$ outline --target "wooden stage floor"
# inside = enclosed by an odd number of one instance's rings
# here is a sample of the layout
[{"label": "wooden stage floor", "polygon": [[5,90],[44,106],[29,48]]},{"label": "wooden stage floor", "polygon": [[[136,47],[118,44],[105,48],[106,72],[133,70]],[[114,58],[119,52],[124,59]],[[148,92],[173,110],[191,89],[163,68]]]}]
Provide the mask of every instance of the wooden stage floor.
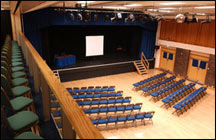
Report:
[{"label": "wooden stage floor", "polygon": [[[140,125],[136,127],[119,128],[119,129],[102,130],[101,132],[105,138],[110,139],[214,139],[215,137],[215,90],[207,88],[207,96],[205,96],[200,100],[191,108],[186,112],[178,117],[172,114],[174,108],[165,109],[161,107],[163,101],[159,101],[155,103],[152,101],[150,101],[151,96],[145,97],[141,95],[142,91],[136,91],[138,92],[132,90],[133,86],[132,84],[156,74],[161,73],[161,71],[157,70],[150,70],[148,74],[143,76],[137,74],[137,72],[132,72],[120,74],[106,76],[68,82],[62,83],[66,87],[73,87],[92,86],[96,86],[115,85],[117,90],[123,90],[123,96],[132,96],[132,103],[143,102],[142,111],[155,111],[153,119],[153,124]],[[196,85],[196,89],[200,87],[200,85]],[[186,81],[187,84],[191,82]],[[179,78],[176,79],[179,80]]]}]

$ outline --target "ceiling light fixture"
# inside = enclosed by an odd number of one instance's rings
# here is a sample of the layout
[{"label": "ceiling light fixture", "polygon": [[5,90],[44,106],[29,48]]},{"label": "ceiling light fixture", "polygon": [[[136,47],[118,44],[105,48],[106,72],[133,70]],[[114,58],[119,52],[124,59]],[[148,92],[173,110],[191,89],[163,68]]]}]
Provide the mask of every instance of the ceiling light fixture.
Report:
[{"label": "ceiling light fixture", "polygon": [[74,20],[74,16],[73,12],[70,12],[69,14],[69,18],[72,20]]},{"label": "ceiling light fixture", "polygon": [[109,19],[109,15],[107,13],[104,18],[104,20],[106,23]]},{"label": "ceiling light fixture", "polygon": [[193,15],[192,16],[192,20],[189,22],[193,23],[197,23],[198,22],[198,18],[194,16],[196,15],[195,14]]},{"label": "ceiling light fixture", "polygon": [[168,7],[163,7],[158,9],[162,9],[169,10],[176,9],[178,8]]},{"label": "ceiling light fixture", "polygon": [[180,5],[185,3],[179,2],[169,2],[167,3],[158,3],[161,5]]},{"label": "ceiling light fixture", "polygon": [[211,21],[210,17],[208,16],[210,15],[207,15],[205,20],[201,21],[201,24],[210,23]]},{"label": "ceiling light fixture", "polygon": [[211,9],[216,7],[214,6],[201,6],[199,7],[195,7],[193,8],[200,9]]},{"label": "ceiling light fixture", "polygon": [[176,22],[179,23],[183,23],[185,20],[185,15],[181,14],[178,14],[175,18]]},{"label": "ceiling light fixture", "polygon": [[135,7],[142,6],[142,4],[128,4],[123,6],[130,7]]}]

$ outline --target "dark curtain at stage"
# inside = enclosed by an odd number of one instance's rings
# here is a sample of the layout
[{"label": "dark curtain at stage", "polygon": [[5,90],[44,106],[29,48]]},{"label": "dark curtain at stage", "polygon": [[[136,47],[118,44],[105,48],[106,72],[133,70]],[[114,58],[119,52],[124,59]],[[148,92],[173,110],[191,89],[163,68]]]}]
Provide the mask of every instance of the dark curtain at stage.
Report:
[{"label": "dark curtain at stage", "polygon": [[12,33],[11,24],[10,11],[8,10],[1,10],[1,48],[4,43],[6,35],[9,34],[11,37],[12,40]]},{"label": "dark curtain at stage", "polygon": [[[143,24],[137,21],[138,22],[130,23],[125,23],[124,20],[127,15],[125,14],[122,15],[123,19],[117,22],[111,22],[110,20],[107,22],[104,21],[104,17],[105,13],[100,13],[99,15],[99,19],[98,21],[94,21],[94,13],[91,13],[91,21],[84,23],[82,21],[78,21],[77,19],[77,15],[78,14],[74,13],[75,20],[74,21],[70,20],[68,12],[64,13],[58,13],[52,9],[55,9],[53,8],[47,8],[45,9],[39,10],[27,13],[23,15],[24,25],[24,29],[26,37],[27,37],[32,44],[42,57],[42,46],[41,33],[41,29],[44,28],[56,25],[82,25],[86,26],[91,25],[114,26],[137,26],[141,27],[143,31],[140,50],[144,50],[147,58],[152,58],[154,55],[154,51],[153,51],[155,43],[151,40],[155,40],[156,33],[157,29],[157,22],[147,22]],[[113,14],[109,12],[109,17],[113,16]]]}]

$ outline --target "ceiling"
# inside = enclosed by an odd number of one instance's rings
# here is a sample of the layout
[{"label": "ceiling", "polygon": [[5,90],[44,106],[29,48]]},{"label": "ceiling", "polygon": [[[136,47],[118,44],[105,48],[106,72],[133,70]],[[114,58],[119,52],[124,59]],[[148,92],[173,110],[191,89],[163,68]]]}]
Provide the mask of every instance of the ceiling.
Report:
[{"label": "ceiling", "polygon": [[[194,13],[201,13],[210,14],[214,19],[215,15],[215,1],[92,1],[88,2],[88,8],[99,8],[103,9],[108,8],[110,9],[131,10],[141,11],[153,15],[161,15],[165,17],[169,17],[173,18],[179,13],[183,13],[187,12]],[[53,7],[63,7],[63,1],[22,1],[20,5],[21,5],[21,12],[24,13],[44,8],[52,6]],[[87,1],[65,1],[65,7],[75,7],[76,2],[80,2],[83,4],[87,3],[85,2]],[[7,1],[1,1],[1,8],[5,7],[3,8],[9,7],[9,2]],[[204,6],[212,6],[210,7],[202,7]],[[206,17],[202,16],[200,16],[204,18]]]}]

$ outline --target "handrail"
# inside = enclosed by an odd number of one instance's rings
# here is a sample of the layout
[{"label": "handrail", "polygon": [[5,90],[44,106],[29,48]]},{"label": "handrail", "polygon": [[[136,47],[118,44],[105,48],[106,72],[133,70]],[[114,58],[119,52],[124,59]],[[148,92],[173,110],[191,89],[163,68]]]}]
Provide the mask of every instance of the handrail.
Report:
[{"label": "handrail", "polygon": [[[148,71],[149,69],[149,63],[145,56],[143,52],[141,54],[141,61],[144,62],[144,63],[146,67]],[[143,60],[143,58],[144,58],[144,59]]]},{"label": "handrail", "polygon": [[[64,116],[62,117],[67,119],[70,125],[71,129],[73,128],[79,138],[84,139],[104,139],[104,138],[100,132],[93,124],[91,121],[82,110],[66,89],[60,82],[57,78],[52,71],[34,48],[33,46],[25,36],[22,32],[20,32],[21,46],[25,57],[29,60],[27,60],[27,64],[29,64],[29,69],[35,70],[35,65],[37,66],[36,67],[40,72],[41,77],[45,80],[44,81],[43,83],[47,83],[47,84],[49,88],[53,93],[56,97],[60,105],[62,110],[65,115],[65,118]],[[29,63],[31,61],[33,64]],[[63,124],[63,129],[64,127],[64,122]],[[34,78],[36,78],[35,75]]]}]

